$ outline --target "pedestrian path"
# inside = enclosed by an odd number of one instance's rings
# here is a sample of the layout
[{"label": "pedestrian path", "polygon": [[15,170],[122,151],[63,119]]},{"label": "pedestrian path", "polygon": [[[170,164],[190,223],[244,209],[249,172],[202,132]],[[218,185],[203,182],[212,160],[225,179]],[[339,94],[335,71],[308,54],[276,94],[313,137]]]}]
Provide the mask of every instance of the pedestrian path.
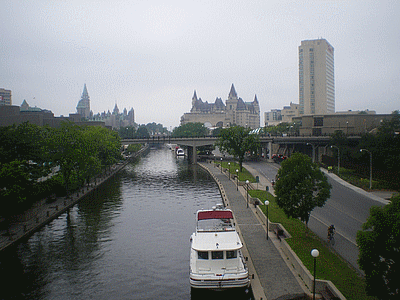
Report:
[{"label": "pedestrian path", "polygon": [[285,261],[280,252],[274,243],[275,237],[271,235],[267,241],[265,227],[256,216],[251,205],[247,208],[246,195],[242,187],[237,188],[235,183],[231,180],[217,168],[211,164],[201,163],[203,167],[206,167],[220,182],[224,188],[225,193],[229,203],[228,206],[234,213],[237,225],[249,254],[249,260],[255,270],[257,279],[262,289],[263,296],[257,296],[259,292],[252,281],[253,291],[256,299],[286,299],[293,299],[305,295],[308,291],[297,276],[293,273],[291,269]]}]

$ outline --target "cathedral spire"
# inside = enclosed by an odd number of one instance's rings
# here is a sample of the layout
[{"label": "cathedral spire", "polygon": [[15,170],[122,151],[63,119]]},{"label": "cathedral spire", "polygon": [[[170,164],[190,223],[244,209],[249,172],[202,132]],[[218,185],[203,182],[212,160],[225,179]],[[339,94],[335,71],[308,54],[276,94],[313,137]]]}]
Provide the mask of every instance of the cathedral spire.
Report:
[{"label": "cathedral spire", "polygon": [[237,94],[234,87],[234,86],[233,82],[231,88],[228,98],[229,99],[237,99]]}]

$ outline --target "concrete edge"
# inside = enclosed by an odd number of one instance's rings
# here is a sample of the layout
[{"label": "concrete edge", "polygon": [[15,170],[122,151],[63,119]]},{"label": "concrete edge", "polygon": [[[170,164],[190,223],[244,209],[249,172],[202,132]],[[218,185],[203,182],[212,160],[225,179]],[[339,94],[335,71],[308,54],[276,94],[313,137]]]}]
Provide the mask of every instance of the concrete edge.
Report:
[{"label": "concrete edge", "polygon": [[[313,288],[313,277],[311,274],[285,240],[283,239],[279,244],[275,243],[274,244],[278,249],[287,264],[292,266],[291,270],[300,278],[303,284],[301,285],[307,288],[309,293],[311,293]],[[336,287],[331,281],[316,279],[316,293],[321,293],[328,289],[336,297],[342,300],[346,299],[344,296]],[[217,184],[221,192],[221,195],[224,200],[224,203],[228,203],[225,193],[224,188],[216,176],[210,172],[207,167],[201,164],[197,164],[204,169],[213,177]],[[263,226],[266,231],[266,225],[267,219],[265,215],[259,207],[258,205],[253,211],[260,220],[265,226]],[[268,221],[269,227],[269,231],[274,230],[276,227],[284,231],[286,237],[292,237],[287,231],[282,224],[278,223],[273,223]],[[253,287],[254,297],[256,294]],[[254,270],[254,274],[257,275],[255,269]],[[261,285],[259,282],[261,290],[263,290]],[[248,259],[251,261],[251,258]],[[255,297],[256,299],[259,297]],[[249,270],[250,272],[250,265]]]},{"label": "concrete edge", "polygon": [[[237,230],[239,234],[242,238],[241,238],[243,245],[242,251],[244,256],[248,258],[246,262],[248,267],[251,285],[254,297],[254,299],[267,299],[265,293],[258,276],[246,245],[240,230],[240,226],[237,226]],[[221,196],[225,206],[229,208],[229,201],[226,195],[224,187],[216,176],[208,170],[208,167],[202,164],[198,163],[199,166],[209,173],[217,184],[220,191]],[[236,225],[237,222],[234,215],[234,221]]]}]

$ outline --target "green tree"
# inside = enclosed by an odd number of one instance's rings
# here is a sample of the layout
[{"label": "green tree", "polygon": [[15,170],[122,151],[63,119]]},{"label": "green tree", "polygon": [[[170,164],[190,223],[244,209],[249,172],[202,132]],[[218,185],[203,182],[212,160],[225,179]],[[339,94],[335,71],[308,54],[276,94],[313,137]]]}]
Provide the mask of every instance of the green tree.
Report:
[{"label": "green tree", "polygon": [[400,196],[396,196],[391,198],[391,203],[383,207],[372,207],[370,210],[370,216],[363,225],[363,230],[358,232],[356,240],[359,248],[359,257],[358,262],[365,275],[367,286],[366,290],[369,295],[378,297],[380,299],[399,299],[400,295],[400,288],[398,279],[400,278],[400,270],[399,266],[400,262]]},{"label": "green tree", "polygon": [[29,189],[32,185],[32,181],[30,177],[26,167],[27,163],[20,161],[14,161],[4,164],[0,164],[0,192],[1,206],[2,210],[1,215],[6,216],[16,212],[19,206],[23,205],[26,200],[29,193]]},{"label": "green tree", "polygon": [[172,133],[172,137],[200,137],[208,135],[209,131],[202,123],[187,123],[175,128],[174,129]]},{"label": "green tree", "polygon": [[69,191],[72,181],[72,176],[77,173],[79,173],[79,164],[83,164],[86,158],[84,138],[82,132],[82,128],[70,122],[62,122],[59,128],[53,131],[49,145],[52,156],[52,162],[56,165],[60,167],[60,172],[62,173],[66,191]]},{"label": "green tree", "polygon": [[217,145],[221,152],[226,152],[233,156],[238,160],[241,172],[242,170],[242,166],[246,153],[257,154],[260,148],[260,144],[258,135],[254,134],[250,134],[251,129],[246,128],[239,126],[234,126],[221,130],[219,139]]},{"label": "green tree", "polygon": [[120,127],[118,131],[119,134],[122,139],[133,139],[135,136],[136,130],[134,126],[128,126],[126,127]]},{"label": "green tree", "polygon": [[149,132],[146,126],[142,125],[137,129],[136,136],[136,138],[149,138],[150,136]]},{"label": "green tree", "polygon": [[312,211],[315,207],[322,207],[330,196],[330,192],[331,186],[328,182],[327,178],[319,168],[317,164],[313,163],[309,157],[300,153],[295,153],[289,158],[281,163],[281,167],[278,172],[275,188],[275,192],[277,196],[277,203],[279,207],[283,209],[286,215],[293,218],[299,218],[308,226],[309,217]]}]

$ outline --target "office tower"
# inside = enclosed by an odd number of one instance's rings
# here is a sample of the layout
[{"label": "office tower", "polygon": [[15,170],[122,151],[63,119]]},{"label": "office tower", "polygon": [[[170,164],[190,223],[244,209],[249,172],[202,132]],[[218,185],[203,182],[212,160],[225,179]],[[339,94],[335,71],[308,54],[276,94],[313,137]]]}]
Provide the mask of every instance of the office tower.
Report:
[{"label": "office tower", "polygon": [[12,99],[11,90],[7,90],[3,88],[0,88],[0,105],[4,105],[11,106],[12,104]]},{"label": "office tower", "polygon": [[306,40],[301,42],[301,46],[299,46],[299,115],[321,115],[333,113],[335,112],[335,98],[334,75],[334,48],[324,39],[319,39],[315,40]]}]

